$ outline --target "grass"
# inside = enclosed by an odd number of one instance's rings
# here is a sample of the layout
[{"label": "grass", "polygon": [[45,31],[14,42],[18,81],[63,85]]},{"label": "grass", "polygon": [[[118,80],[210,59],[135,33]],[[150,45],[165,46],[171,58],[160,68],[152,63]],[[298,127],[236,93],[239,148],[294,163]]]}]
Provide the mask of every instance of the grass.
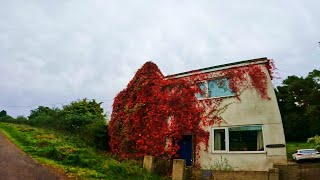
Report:
[{"label": "grass", "polygon": [[292,154],[298,149],[313,148],[311,144],[309,144],[306,142],[287,142],[286,146],[287,150],[287,157],[290,161],[292,158]]},{"label": "grass", "polygon": [[149,173],[142,169],[141,164],[135,161],[125,161],[119,162],[111,155],[105,152],[98,151],[95,149],[86,145],[83,141],[76,137],[71,135],[58,133],[54,131],[45,129],[31,127],[31,126],[6,123],[0,122],[0,130],[14,143],[25,152],[42,164],[48,165],[65,173],[69,176],[84,179],[142,179],[162,179],[159,177]]}]

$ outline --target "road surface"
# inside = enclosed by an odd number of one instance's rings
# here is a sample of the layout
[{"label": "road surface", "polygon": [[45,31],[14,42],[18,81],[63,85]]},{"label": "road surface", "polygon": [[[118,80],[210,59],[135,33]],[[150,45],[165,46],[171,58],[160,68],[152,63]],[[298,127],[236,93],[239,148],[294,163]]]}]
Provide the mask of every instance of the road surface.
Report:
[{"label": "road surface", "polygon": [[38,163],[23,152],[19,149],[6,138],[0,130],[0,180],[58,180],[67,179],[65,175],[60,175],[52,170]]}]

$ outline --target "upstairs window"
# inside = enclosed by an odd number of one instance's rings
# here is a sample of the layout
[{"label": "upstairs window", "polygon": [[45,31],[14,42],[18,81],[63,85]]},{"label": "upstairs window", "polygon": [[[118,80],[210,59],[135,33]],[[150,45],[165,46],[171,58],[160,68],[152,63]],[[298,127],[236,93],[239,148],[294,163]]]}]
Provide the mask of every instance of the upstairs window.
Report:
[{"label": "upstairs window", "polygon": [[220,97],[233,96],[235,95],[233,91],[230,89],[229,84],[229,80],[226,78],[221,78],[217,79],[211,79],[213,80],[204,81],[198,84],[198,85],[203,92],[202,94],[198,93],[197,92],[196,96],[198,99],[205,98],[213,98]]},{"label": "upstairs window", "polygon": [[198,99],[202,98],[206,98],[206,92],[207,90],[205,82],[200,82],[202,83],[198,83],[198,85],[202,92],[201,93],[197,93],[196,96]]}]

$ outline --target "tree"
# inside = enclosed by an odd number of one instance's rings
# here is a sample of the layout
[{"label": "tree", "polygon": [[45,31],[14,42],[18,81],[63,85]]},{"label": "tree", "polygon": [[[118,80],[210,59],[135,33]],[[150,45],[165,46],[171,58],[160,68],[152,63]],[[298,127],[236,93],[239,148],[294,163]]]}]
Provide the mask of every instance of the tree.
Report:
[{"label": "tree", "polygon": [[46,127],[54,127],[58,125],[57,122],[57,120],[61,110],[57,108],[51,108],[43,106],[39,106],[37,109],[31,110],[31,112],[29,116],[28,117],[29,121],[27,122],[31,125]]},{"label": "tree", "polygon": [[3,109],[0,113],[0,117],[3,117],[7,115],[7,112],[4,110]]},{"label": "tree", "polygon": [[82,127],[95,121],[102,121],[106,123],[106,119],[105,116],[107,116],[103,113],[103,109],[101,106],[102,102],[100,103],[99,103],[94,100],[88,101],[86,98],[81,100],[73,102],[68,105],[63,106],[62,112],[63,122],[62,122],[65,127],[66,128],[77,129]]},{"label": "tree", "polygon": [[286,139],[290,141],[305,141],[309,137],[313,136],[320,133],[320,70],[314,70],[309,73],[307,77],[290,76],[285,79],[282,86],[278,86],[276,90],[277,98],[283,121],[285,131]]},{"label": "tree", "polygon": [[103,119],[105,118],[105,114],[103,113],[103,109],[101,106],[102,102],[99,103],[94,100],[88,101],[85,97],[84,99],[77,101],[73,102],[68,105],[63,106],[63,109],[64,113],[73,114],[86,115],[90,115],[98,117],[99,119]]},{"label": "tree", "polygon": [[30,119],[34,119],[40,116],[51,116],[56,113],[57,110],[56,109],[52,109],[48,107],[43,106],[39,106],[37,109],[31,110],[31,112],[29,116],[27,117]]},{"label": "tree", "polygon": [[6,114],[8,113],[4,110],[3,109],[0,113],[0,121],[7,122],[13,122],[14,120],[15,119],[10,116]]}]

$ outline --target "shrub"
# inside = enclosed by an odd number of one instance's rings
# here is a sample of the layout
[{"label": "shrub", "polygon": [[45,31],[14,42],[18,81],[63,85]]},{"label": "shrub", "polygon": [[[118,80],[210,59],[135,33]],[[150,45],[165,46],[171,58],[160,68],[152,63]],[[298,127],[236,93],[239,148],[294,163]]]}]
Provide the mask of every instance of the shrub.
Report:
[{"label": "shrub", "polygon": [[224,157],[220,156],[220,159],[218,159],[214,160],[213,166],[212,164],[209,168],[211,170],[231,171],[235,170],[234,169],[229,163],[228,159],[227,159]]},{"label": "shrub", "polygon": [[155,173],[161,176],[166,176],[170,175],[170,174],[172,171],[172,160],[170,158],[162,157],[156,157],[155,162]]},{"label": "shrub", "polygon": [[316,135],[313,137],[308,138],[307,143],[311,144],[313,147],[314,148],[318,150],[319,152],[320,150],[320,136],[318,135]]},{"label": "shrub", "polygon": [[80,164],[80,158],[79,154],[69,154],[66,158],[65,160],[64,158],[63,164],[68,165],[73,165]]},{"label": "shrub", "polygon": [[96,148],[104,150],[109,150],[109,143],[108,126],[105,121],[99,120],[97,120],[90,124],[86,125],[83,129],[83,134],[84,134],[86,139],[85,140],[86,142],[95,146]]},{"label": "shrub", "polygon": [[37,147],[45,147],[50,145],[52,143],[50,141],[46,140],[39,140],[41,141],[37,141],[36,144]]},{"label": "shrub", "polygon": [[18,116],[15,120],[15,122],[20,124],[24,124],[28,123],[28,119],[26,117],[22,116]]},{"label": "shrub", "polygon": [[76,101],[62,107],[62,109],[54,108],[52,109],[48,107],[40,106],[36,109],[32,110],[28,120],[22,121],[22,118],[20,118],[21,122],[34,126],[47,128],[54,129],[72,134],[82,139],[87,144],[103,150],[109,150],[109,144],[108,127],[106,117],[101,107],[101,103],[96,102],[95,100],[89,101],[86,99]]},{"label": "shrub", "polygon": [[14,118],[12,118],[12,117],[8,115],[3,115],[5,116],[1,116],[0,119],[1,122],[14,122]]},{"label": "shrub", "polygon": [[56,160],[60,160],[64,159],[64,154],[59,150],[55,147],[53,146],[50,146],[43,148],[41,152],[40,151],[39,155],[45,157],[49,159]]}]

